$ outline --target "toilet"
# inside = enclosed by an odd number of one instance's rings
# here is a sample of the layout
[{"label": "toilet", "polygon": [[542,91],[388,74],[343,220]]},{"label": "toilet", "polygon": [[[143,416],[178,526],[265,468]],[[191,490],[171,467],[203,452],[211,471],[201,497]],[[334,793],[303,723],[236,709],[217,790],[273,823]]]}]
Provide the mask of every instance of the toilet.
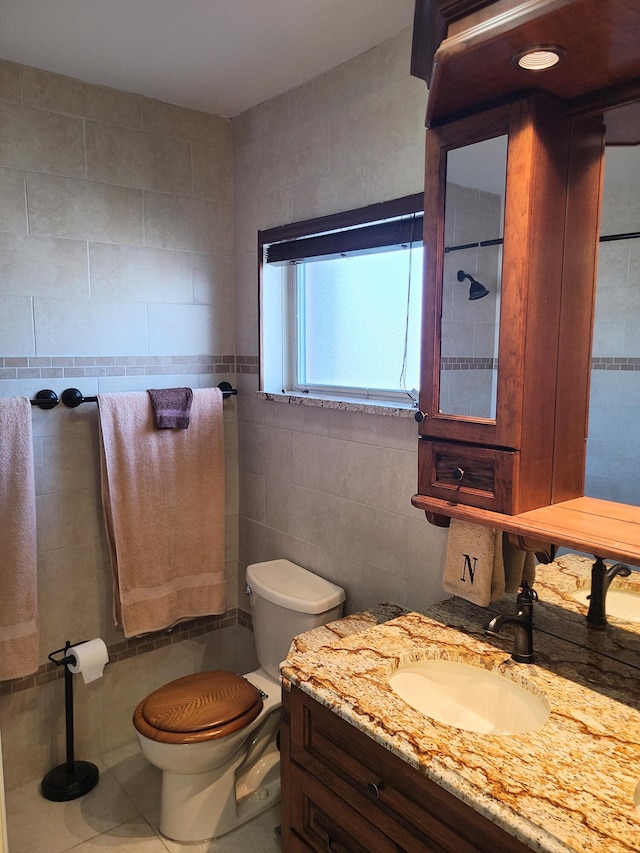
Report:
[{"label": "toilet", "polygon": [[341,617],[345,598],[344,589],[283,558],[247,566],[246,576],[259,669],[242,676],[226,670],[204,672],[179,678],[150,693],[135,709],[133,720],[138,744],[149,762],[162,770],[160,832],[178,843],[202,841],[224,835],[277,803],[280,797],[280,761],[277,740],[281,709],[280,663],[286,658],[293,637]]}]

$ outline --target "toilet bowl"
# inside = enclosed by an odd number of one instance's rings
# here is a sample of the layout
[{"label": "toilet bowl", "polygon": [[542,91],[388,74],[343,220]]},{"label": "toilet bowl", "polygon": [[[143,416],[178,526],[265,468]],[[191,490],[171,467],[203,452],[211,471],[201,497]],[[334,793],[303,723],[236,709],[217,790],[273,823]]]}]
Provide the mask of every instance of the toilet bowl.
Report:
[{"label": "toilet bowl", "polygon": [[145,757],[162,771],[160,831],[170,839],[181,842],[202,841],[223,835],[277,803],[280,795],[280,771],[277,738],[281,708],[280,662],[285,659],[294,636],[341,617],[345,595],[341,588],[284,559],[249,565],[246,575],[259,669],[242,676],[225,670],[197,673],[170,682],[143,699],[135,710],[133,720],[138,743]]}]

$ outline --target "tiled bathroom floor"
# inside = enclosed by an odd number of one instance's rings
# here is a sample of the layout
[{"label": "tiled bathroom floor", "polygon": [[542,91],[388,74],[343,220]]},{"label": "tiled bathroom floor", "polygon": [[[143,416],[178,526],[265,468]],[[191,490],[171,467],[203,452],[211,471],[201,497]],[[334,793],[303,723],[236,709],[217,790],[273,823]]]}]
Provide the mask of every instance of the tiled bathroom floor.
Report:
[{"label": "tiled bathroom floor", "polygon": [[9,853],[96,853],[107,850],[136,853],[251,853],[279,853],[280,848],[274,834],[275,827],[280,823],[279,806],[274,807],[238,829],[217,840],[200,844],[179,844],[162,837],[158,830],[160,783],[160,772],[146,761],[134,743],[108,754],[99,763],[100,779],[96,789],[73,801],[58,803],[45,800],[39,792],[39,782],[29,783],[6,793]]}]

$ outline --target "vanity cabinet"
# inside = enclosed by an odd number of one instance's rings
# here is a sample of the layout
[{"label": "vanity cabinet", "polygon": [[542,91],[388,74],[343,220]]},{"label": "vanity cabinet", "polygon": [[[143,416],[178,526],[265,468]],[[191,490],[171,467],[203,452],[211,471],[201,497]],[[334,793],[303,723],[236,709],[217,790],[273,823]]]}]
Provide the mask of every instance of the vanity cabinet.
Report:
[{"label": "vanity cabinet", "polygon": [[[572,119],[560,103],[539,94],[427,130],[424,205],[424,271],[418,496],[513,515],[583,495],[595,278],[598,240],[603,131],[600,119]],[[473,278],[490,291],[482,299],[468,298]]]},{"label": "vanity cabinet", "polygon": [[308,851],[344,853],[455,853],[522,853],[529,848],[300,690],[293,686],[283,689],[283,721],[281,730],[282,786],[282,840],[285,853]]}]

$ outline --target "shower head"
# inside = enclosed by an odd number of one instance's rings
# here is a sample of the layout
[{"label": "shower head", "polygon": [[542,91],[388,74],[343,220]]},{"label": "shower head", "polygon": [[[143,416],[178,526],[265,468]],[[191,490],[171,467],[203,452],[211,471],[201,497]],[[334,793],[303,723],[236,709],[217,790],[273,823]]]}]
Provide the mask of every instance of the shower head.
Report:
[{"label": "shower head", "polygon": [[466,279],[470,280],[469,299],[471,301],[476,300],[488,295],[489,291],[486,287],[475,279],[469,274],[465,273],[463,270],[459,270],[457,274],[457,279],[460,283]]}]

